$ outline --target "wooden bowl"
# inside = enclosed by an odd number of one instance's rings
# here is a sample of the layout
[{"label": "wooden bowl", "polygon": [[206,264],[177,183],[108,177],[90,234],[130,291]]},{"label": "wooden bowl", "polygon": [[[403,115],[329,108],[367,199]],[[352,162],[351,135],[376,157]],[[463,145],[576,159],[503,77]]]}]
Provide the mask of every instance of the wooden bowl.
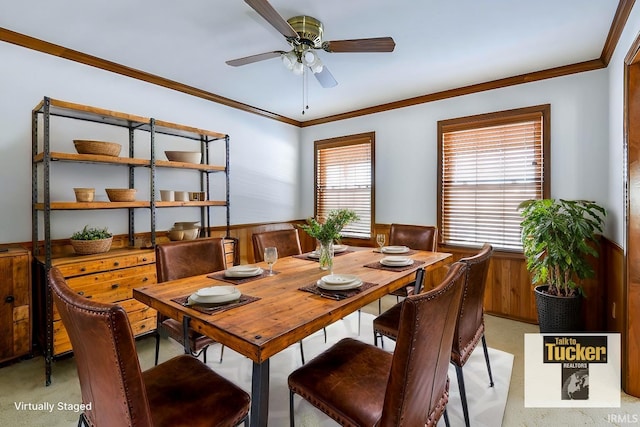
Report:
[{"label": "wooden bowl", "polygon": [[75,195],[77,203],[78,202],[93,202],[95,194],[95,189],[93,188],[74,188]]},{"label": "wooden bowl", "polygon": [[119,144],[110,142],[87,140],[74,140],[74,144],[76,151],[80,154],[90,154],[110,156],[115,157],[119,156],[122,146]]},{"label": "wooden bowl", "polygon": [[110,188],[105,189],[105,190],[110,201],[113,202],[130,202],[135,201],[136,189],[126,189]]}]

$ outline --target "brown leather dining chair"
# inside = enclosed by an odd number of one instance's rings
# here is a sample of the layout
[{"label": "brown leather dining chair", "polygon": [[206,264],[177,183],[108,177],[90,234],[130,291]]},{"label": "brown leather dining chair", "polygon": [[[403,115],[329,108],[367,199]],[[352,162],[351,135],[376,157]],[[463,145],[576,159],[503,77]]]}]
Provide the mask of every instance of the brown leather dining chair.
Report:
[{"label": "brown leather dining chair", "polygon": [[[224,270],[226,266],[223,238],[205,238],[201,239],[163,243],[156,246],[156,260],[157,282],[162,282]],[[155,363],[158,364],[161,333],[165,333],[185,347],[183,328],[181,323],[173,319],[158,314],[158,319],[156,335],[156,344]],[[207,363],[207,348],[216,341],[189,328],[188,343],[191,354],[197,357],[202,353],[204,362]],[[221,347],[220,362],[222,362],[224,347]]]},{"label": "brown leather dining chair", "polygon": [[[464,288],[459,313],[457,317],[455,333],[451,353],[451,362],[455,367],[466,426],[469,426],[468,408],[462,368],[481,339],[490,381],[490,387],[494,386],[484,331],[483,302],[488,268],[493,249],[490,244],[485,243],[479,252],[474,256],[462,258],[457,262],[464,263],[467,267],[465,277]],[[398,335],[398,331],[402,306],[402,301],[376,318],[373,323],[375,341],[377,345],[377,336],[385,336],[395,340]]]},{"label": "brown leather dining chair", "polygon": [[55,304],[69,336],[76,361],[83,403],[88,407],[80,415],[78,426],[133,426],[140,427],[163,426],[235,426],[243,422],[247,427],[250,402],[249,395],[234,384],[217,374],[202,362],[190,355],[180,355],[143,372],[140,366],[132,331],[126,312],[121,306],[96,301],[80,296],[67,285],[63,276],[57,268],[52,268],[48,274],[48,281]]},{"label": "brown leather dining chair", "polygon": [[254,252],[254,258],[256,262],[260,262],[264,261],[264,249],[267,247],[276,247],[278,251],[278,257],[281,258],[293,255],[298,255],[302,254],[302,251],[299,237],[298,230],[293,228],[289,229],[255,233],[252,235],[252,239]]},{"label": "brown leather dining chair", "polygon": [[435,426],[439,418],[444,414],[445,422],[449,426],[446,410],[449,382],[447,374],[457,313],[459,308],[466,266],[455,262],[439,286],[431,291],[409,296],[402,304],[398,339],[395,351],[391,354],[373,345],[349,338],[343,339],[292,373],[288,379],[290,391],[290,425],[294,427],[294,393],[299,395],[343,426],[363,427],[420,426]]},{"label": "brown leather dining chair", "polygon": [[[391,309],[396,310],[393,316],[389,315],[385,316],[381,315],[374,319],[374,345],[378,346],[378,336],[381,340],[381,347],[384,348],[383,336],[387,336],[392,339],[395,340],[397,333],[400,309],[401,309],[401,303],[399,303]],[[414,294],[420,294],[423,288],[425,272],[423,268],[421,268],[416,271],[416,277],[413,283],[415,287]]]},{"label": "brown leather dining chair", "polygon": [[[436,226],[427,226],[400,224],[392,223],[390,228],[389,241],[389,246],[406,246],[413,250],[433,251],[437,250],[438,231]],[[390,293],[396,297],[399,303],[399,297],[406,297],[415,292],[415,284],[411,283]],[[379,301],[379,313],[381,313],[381,301]]]},{"label": "brown leather dining chair", "polygon": [[460,259],[460,262],[464,262],[467,266],[466,280],[457,322],[451,356],[451,361],[455,367],[466,426],[470,425],[463,372],[462,368],[481,339],[490,382],[490,388],[494,386],[485,336],[483,303],[489,265],[493,250],[491,244],[485,243],[477,255]]},{"label": "brown leather dining chair", "polygon": [[[252,234],[252,238],[254,253],[254,258],[256,262],[260,262],[264,261],[264,249],[267,247],[276,247],[278,252],[278,258],[302,254],[301,244],[299,238],[298,230],[294,228],[256,233]],[[299,341],[302,364],[306,363],[302,341]],[[327,340],[326,329],[324,329],[324,339]]]}]

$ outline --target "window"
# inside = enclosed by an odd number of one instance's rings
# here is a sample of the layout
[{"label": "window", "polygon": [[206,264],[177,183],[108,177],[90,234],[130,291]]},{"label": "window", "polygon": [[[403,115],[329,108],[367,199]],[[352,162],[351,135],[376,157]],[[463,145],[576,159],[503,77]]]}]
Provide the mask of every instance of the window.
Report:
[{"label": "window", "polygon": [[545,198],[549,193],[549,165],[550,105],[526,108],[442,121],[438,122],[438,178],[439,182],[438,213],[439,230],[443,244],[466,246],[489,242],[497,248],[505,250],[521,250],[520,216],[517,207],[523,200]]},{"label": "window", "polygon": [[315,217],[322,221],[332,209],[354,209],[360,218],[359,221],[347,225],[342,232],[344,237],[367,239],[371,238],[374,219],[374,142],[375,132],[315,141]]}]

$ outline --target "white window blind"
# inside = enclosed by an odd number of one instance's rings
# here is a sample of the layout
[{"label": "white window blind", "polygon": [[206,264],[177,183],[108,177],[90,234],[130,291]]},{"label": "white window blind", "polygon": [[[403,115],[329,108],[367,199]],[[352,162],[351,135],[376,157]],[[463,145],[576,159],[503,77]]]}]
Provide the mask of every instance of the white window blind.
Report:
[{"label": "white window blind", "polygon": [[542,111],[531,114],[518,113],[514,116],[488,120],[490,126],[476,120],[469,123],[456,123],[449,126],[441,125],[440,146],[441,163],[440,186],[440,232],[444,244],[467,246],[489,242],[497,248],[512,250],[521,250],[520,214],[517,208],[522,201],[528,199],[539,199],[543,197],[545,170],[543,127],[544,119]]},{"label": "white window blind", "polygon": [[373,185],[373,138],[371,134],[365,134],[322,141],[316,141],[315,145],[316,179],[316,209],[315,216],[321,223],[331,210],[342,209],[353,209],[358,215],[360,220],[346,226],[341,233],[345,237],[369,239],[372,233]]}]

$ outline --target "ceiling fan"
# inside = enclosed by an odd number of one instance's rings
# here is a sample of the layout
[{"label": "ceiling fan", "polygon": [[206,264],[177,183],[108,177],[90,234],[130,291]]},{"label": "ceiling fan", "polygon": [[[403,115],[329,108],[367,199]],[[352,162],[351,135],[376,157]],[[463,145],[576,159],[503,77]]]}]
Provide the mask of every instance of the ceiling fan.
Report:
[{"label": "ceiling fan", "polygon": [[229,66],[240,66],[277,57],[281,57],[286,67],[296,74],[303,74],[305,67],[310,69],[322,87],[328,88],[336,86],[337,82],[333,76],[323,64],[315,51],[321,49],[330,53],[375,52],[392,52],[396,46],[392,37],[385,37],[330,41],[323,41],[323,23],[310,16],[296,16],[286,20],[265,0],[246,0],[244,1],[285,37],[292,49],[288,52],[277,50],[226,61]]}]

